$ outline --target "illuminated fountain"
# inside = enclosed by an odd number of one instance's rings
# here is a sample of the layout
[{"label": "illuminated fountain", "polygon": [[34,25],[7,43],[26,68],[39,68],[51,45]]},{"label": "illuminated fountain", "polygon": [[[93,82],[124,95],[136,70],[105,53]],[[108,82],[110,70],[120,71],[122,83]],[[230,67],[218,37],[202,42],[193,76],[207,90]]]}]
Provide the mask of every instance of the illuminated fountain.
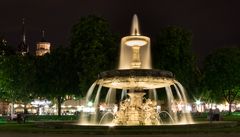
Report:
[{"label": "illuminated fountain", "polygon": [[[95,102],[90,106],[92,111],[87,113],[83,113],[80,119],[80,124],[121,125],[152,125],[175,124],[188,124],[193,123],[188,106],[187,100],[184,89],[180,83],[174,79],[174,76],[171,72],[162,70],[152,69],[151,64],[150,39],[151,38],[141,35],[139,28],[138,17],[134,15],[132,23],[131,35],[122,38],[121,42],[121,46],[119,67],[117,70],[113,70],[102,72],[98,75],[98,80],[95,81],[88,91],[86,98],[86,105],[90,102]],[[158,99],[159,94],[164,92],[166,96],[165,102]],[[104,104],[105,110],[100,110]],[[104,101],[102,101],[102,97],[105,97]]]}]

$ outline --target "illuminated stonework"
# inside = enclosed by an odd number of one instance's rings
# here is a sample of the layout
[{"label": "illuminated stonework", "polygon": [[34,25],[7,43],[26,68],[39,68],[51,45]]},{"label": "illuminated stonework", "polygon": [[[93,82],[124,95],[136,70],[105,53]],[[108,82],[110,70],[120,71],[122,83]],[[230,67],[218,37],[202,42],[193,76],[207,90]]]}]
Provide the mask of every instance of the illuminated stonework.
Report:
[{"label": "illuminated stonework", "polygon": [[[174,77],[173,73],[169,71],[154,69],[152,70],[151,61],[150,38],[140,34],[138,19],[134,14],[131,32],[129,36],[123,37],[121,41],[120,58],[119,66],[117,70],[111,70],[99,73],[98,78],[89,89],[86,96],[86,108],[89,107],[88,103],[93,103],[92,107],[94,111],[90,113],[82,113],[80,120],[80,124],[89,124],[106,125],[110,126],[115,125],[128,125],[132,126],[141,125],[152,125],[175,124],[188,124],[192,123],[191,115],[187,109],[187,104],[188,106],[186,95],[183,87]],[[159,95],[166,97],[166,100],[159,100]],[[104,105],[106,109],[101,109],[100,103]],[[181,103],[182,107],[178,107],[177,101]]]},{"label": "illuminated stonework", "polygon": [[140,57],[140,49],[143,45],[144,46],[148,45],[149,41],[149,38],[145,36],[139,36],[135,35],[133,36],[127,36],[122,39],[126,42],[124,42],[125,45],[131,47],[132,49],[132,58],[131,67],[134,69],[140,69],[141,67],[141,63],[142,65]]},{"label": "illuminated stonework", "polygon": [[[150,38],[146,36],[141,35],[139,26],[138,19],[136,15],[134,15],[132,22],[132,27],[130,35],[122,38],[121,43],[120,64],[119,69],[151,69],[150,54]],[[140,52],[143,51],[144,49],[144,52]]]},{"label": "illuminated stonework", "polygon": [[38,44],[37,42],[36,56],[42,56],[46,54],[46,53],[50,53],[50,46],[51,46],[49,42],[39,42]]},{"label": "illuminated stonework", "polygon": [[114,124],[119,125],[160,125],[159,118],[160,120],[159,115],[156,110],[157,103],[156,102],[149,99],[145,100],[145,102],[143,102],[145,93],[139,92],[135,93],[128,93],[129,99],[127,99],[121,102],[120,103],[119,111],[116,112],[116,115],[114,120],[113,121]]},{"label": "illuminated stonework", "polygon": [[140,89],[151,89],[160,88],[171,85],[174,83],[174,77],[172,73],[168,71],[154,69],[148,70],[150,69],[133,69],[129,70],[116,70],[106,71],[99,74],[97,84],[100,84],[104,86],[105,87],[120,89],[133,89],[131,88]]}]

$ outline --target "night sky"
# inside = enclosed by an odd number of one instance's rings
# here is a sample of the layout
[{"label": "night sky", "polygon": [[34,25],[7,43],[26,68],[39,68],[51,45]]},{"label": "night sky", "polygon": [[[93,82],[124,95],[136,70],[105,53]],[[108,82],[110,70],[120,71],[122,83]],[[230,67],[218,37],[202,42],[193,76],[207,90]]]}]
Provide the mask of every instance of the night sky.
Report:
[{"label": "night sky", "polygon": [[99,15],[108,20],[111,26],[112,30],[123,36],[129,34],[131,23],[131,18],[135,12],[138,16],[140,21],[142,33],[150,37],[154,37],[160,30],[162,28],[168,25],[176,25],[184,27],[192,31],[193,35],[193,52],[202,60],[207,54],[211,53],[214,49],[222,47],[231,47],[240,45],[240,0],[144,0],[146,1],[140,0],[0,0],[0,11],[1,15],[0,26],[0,36],[4,35],[9,44],[17,46],[20,40],[21,30],[21,20],[24,16],[26,25],[27,42],[32,50],[35,49],[35,43],[41,39],[41,29],[46,29],[46,39],[51,42],[54,46],[63,45],[68,45],[69,41],[70,28],[83,16],[91,14]]}]

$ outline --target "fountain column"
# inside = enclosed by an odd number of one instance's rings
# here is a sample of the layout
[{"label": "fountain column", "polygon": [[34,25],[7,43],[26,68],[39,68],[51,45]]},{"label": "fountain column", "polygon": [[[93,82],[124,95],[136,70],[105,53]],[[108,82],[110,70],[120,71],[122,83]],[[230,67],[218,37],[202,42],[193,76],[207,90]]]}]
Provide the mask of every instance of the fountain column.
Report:
[{"label": "fountain column", "polygon": [[128,117],[127,124],[128,125],[139,125],[143,124],[144,121],[143,116],[143,110],[141,108],[143,104],[142,99],[143,101],[143,95],[144,97],[145,93],[128,93],[128,94],[130,98],[130,104],[126,112],[126,116]]},{"label": "fountain column", "polygon": [[[149,69],[151,68],[150,53],[150,41],[149,37],[141,35],[139,26],[138,19],[136,15],[134,15],[132,23],[132,27],[130,35],[122,38],[121,46],[120,59],[120,63],[119,68],[122,69]],[[141,52],[141,47],[143,51],[144,49],[144,52]]]},{"label": "fountain column", "polygon": [[140,54],[139,55],[140,47],[138,46],[133,46],[132,48],[133,52],[132,63],[131,62],[132,68],[137,69],[139,69],[141,67]]}]

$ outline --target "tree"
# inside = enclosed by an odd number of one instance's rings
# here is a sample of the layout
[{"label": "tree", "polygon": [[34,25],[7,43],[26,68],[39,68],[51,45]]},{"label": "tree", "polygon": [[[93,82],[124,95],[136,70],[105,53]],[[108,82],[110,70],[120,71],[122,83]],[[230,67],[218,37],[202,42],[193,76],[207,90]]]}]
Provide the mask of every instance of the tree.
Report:
[{"label": "tree", "polygon": [[34,77],[34,70],[32,59],[30,56],[24,56],[10,55],[12,56],[8,56],[2,57],[2,59],[0,69],[0,86],[4,95],[4,98],[14,104],[15,102],[27,104],[31,99],[32,92],[31,87]]},{"label": "tree", "polygon": [[88,16],[80,19],[78,23],[73,26],[71,34],[71,46],[75,61],[75,63],[77,66],[79,76],[80,80],[80,88],[82,92],[86,92],[92,82],[97,79],[98,73],[111,69],[112,69],[116,66],[116,62],[118,55],[117,49],[118,49],[116,36],[110,32],[108,23],[103,19],[99,17],[93,16]]},{"label": "tree", "polygon": [[210,94],[216,98],[221,98],[226,100],[229,104],[229,115],[231,112],[231,105],[240,94],[240,84],[239,86],[240,80],[240,61],[239,63],[240,57],[240,49],[238,48],[222,48],[224,49],[219,49],[217,50],[206,58],[204,64],[204,76],[203,81],[206,86],[207,89],[211,91]]},{"label": "tree", "polygon": [[69,49],[60,47],[49,54],[38,58],[36,78],[36,81],[37,85],[35,89],[36,89],[38,96],[48,98],[55,98],[57,99],[58,107],[58,115],[61,115],[61,104],[63,100],[66,95],[79,95],[79,86],[78,88],[79,81],[76,69],[75,70],[75,65],[72,58],[71,58]]},{"label": "tree", "polygon": [[28,61],[29,58],[27,57],[22,57],[16,56],[12,48],[8,45],[6,40],[3,38],[1,38],[0,45],[0,64],[1,62],[0,69],[0,84],[2,96],[1,97],[8,100],[18,101],[22,100],[25,96],[25,95],[21,94],[26,92],[21,90],[23,90],[23,88],[26,88],[27,81],[24,80],[25,78],[28,79],[26,71],[27,72],[29,72],[29,68],[28,66],[30,65]]},{"label": "tree", "polygon": [[191,50],[192,46],[192,33],[180,27],[174,26],[169,26],[167,27],[162,29],[156,40],[156,45],[152,45],[153,56],[153,60],[155,68],[161,69],[168,70],[174,73],[176,77],[176,79],[180,81],[188,91],[190,91],[194,92],[196,89],[197,84],[199,80],[199,73],[196,62],[196,59]]},{"label": "tree", "polygon": [[1,39],[0,37],[0,57],[12,55],[14,54],[14,52],[12,48],[12,47],[9,46],[6,40],[2,37]]}]

